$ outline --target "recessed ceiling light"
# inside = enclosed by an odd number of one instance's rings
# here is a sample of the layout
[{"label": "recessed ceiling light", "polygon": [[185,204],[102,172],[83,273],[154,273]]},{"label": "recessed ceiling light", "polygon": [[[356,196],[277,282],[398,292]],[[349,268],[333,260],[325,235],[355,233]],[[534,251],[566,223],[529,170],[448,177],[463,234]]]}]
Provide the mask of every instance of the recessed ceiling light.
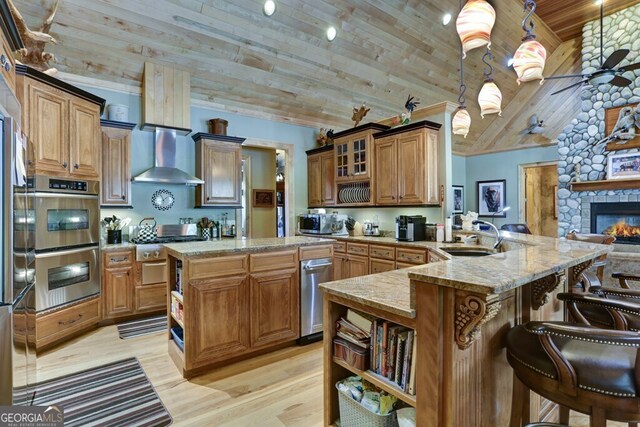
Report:
[{"label": "recessed ceiling light", "polygon": [[596,5],[600,5],[605,1],[603,0],[594,0],[594,2]]},{"label": "recessed ceiling light", "polygon": [[276,7],[275,1],[273,0],[266,0],[263,7],[263,13],[267,16],[271,16],[274,14]]},{"label": "recessed ceiling light", "polygon": [[444,15],[443,14],[442,23],[445,26],[449,24],[452,18],[452,15],[449,13],[448,13]]},{"label": "recessed ceiling light", "polygon": [[335,27],[331,26],[327,29],[326,33],[326,37],[328,41],[333,41],[336,37],[337,35],[337,31]]},{"label": "recessed ceiling light", "polygon": [[507,62],[507,66],[510,67],[512,67],[514,62],[514,58],[509,58]]}]

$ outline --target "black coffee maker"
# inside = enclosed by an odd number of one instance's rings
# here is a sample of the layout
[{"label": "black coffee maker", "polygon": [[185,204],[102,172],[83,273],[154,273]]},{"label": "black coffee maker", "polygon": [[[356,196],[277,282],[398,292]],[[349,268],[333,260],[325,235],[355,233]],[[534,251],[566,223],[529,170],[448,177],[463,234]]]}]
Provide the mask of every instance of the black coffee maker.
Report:
[{"label": "black coffee maker", "polygon": [[396,217],[396,239],[399,241],[422,241],[426,240],[426,217],[418,215],[414,216],[408,216],[403,215]]}]

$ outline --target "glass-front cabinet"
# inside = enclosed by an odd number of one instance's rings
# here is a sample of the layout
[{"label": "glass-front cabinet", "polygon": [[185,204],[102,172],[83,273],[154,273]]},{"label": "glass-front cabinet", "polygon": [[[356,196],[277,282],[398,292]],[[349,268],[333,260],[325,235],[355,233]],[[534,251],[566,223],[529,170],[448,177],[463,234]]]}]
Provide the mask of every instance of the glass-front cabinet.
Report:
[{"label": "glass-front cabinet", "polygon": [[371,123],[364,125],[341,132],[334,135],[334,148],[336,176],[336,182],[357,181],[367,180],[371,178],[373,141],[373,134],[389,128],[387,126]]}]

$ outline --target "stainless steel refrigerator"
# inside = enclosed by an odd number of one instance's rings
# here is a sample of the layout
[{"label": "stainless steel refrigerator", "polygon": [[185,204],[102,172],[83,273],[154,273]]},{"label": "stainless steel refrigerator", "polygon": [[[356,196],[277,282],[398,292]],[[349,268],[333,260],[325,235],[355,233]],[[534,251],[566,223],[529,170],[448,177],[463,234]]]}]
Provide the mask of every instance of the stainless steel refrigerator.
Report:
[{"label": "stainless steel refrigerator", "polygon": [[30,405],[34,398],[35,370],[35,272],[34,265],[35,255],[29,244],[28,236],[34,224],[29,218],[27,207],[26,142],[16,135],[15,121],[8,113],[16,108],[9,95],[0,84],[0,95],[3,102],[0,106],[0,118],[2,146],[0,157],[3,171],[0,175],[2,194],[0,214],[2,250],[2,260],[0,267],[2,282],[0,289],[0,405]]}]

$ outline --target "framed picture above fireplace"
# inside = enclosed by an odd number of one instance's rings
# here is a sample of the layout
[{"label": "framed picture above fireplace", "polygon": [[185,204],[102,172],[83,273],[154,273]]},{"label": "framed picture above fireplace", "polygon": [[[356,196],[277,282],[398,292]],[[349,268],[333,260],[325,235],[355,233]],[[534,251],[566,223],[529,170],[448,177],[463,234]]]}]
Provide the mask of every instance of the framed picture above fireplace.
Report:
[{"label": "framed picture above fireplace", "polygon": [[627,153],[625,154],[610,154],[607,159],[607,180],[618,179],[629,179],[640,178],[640,153]]}]

